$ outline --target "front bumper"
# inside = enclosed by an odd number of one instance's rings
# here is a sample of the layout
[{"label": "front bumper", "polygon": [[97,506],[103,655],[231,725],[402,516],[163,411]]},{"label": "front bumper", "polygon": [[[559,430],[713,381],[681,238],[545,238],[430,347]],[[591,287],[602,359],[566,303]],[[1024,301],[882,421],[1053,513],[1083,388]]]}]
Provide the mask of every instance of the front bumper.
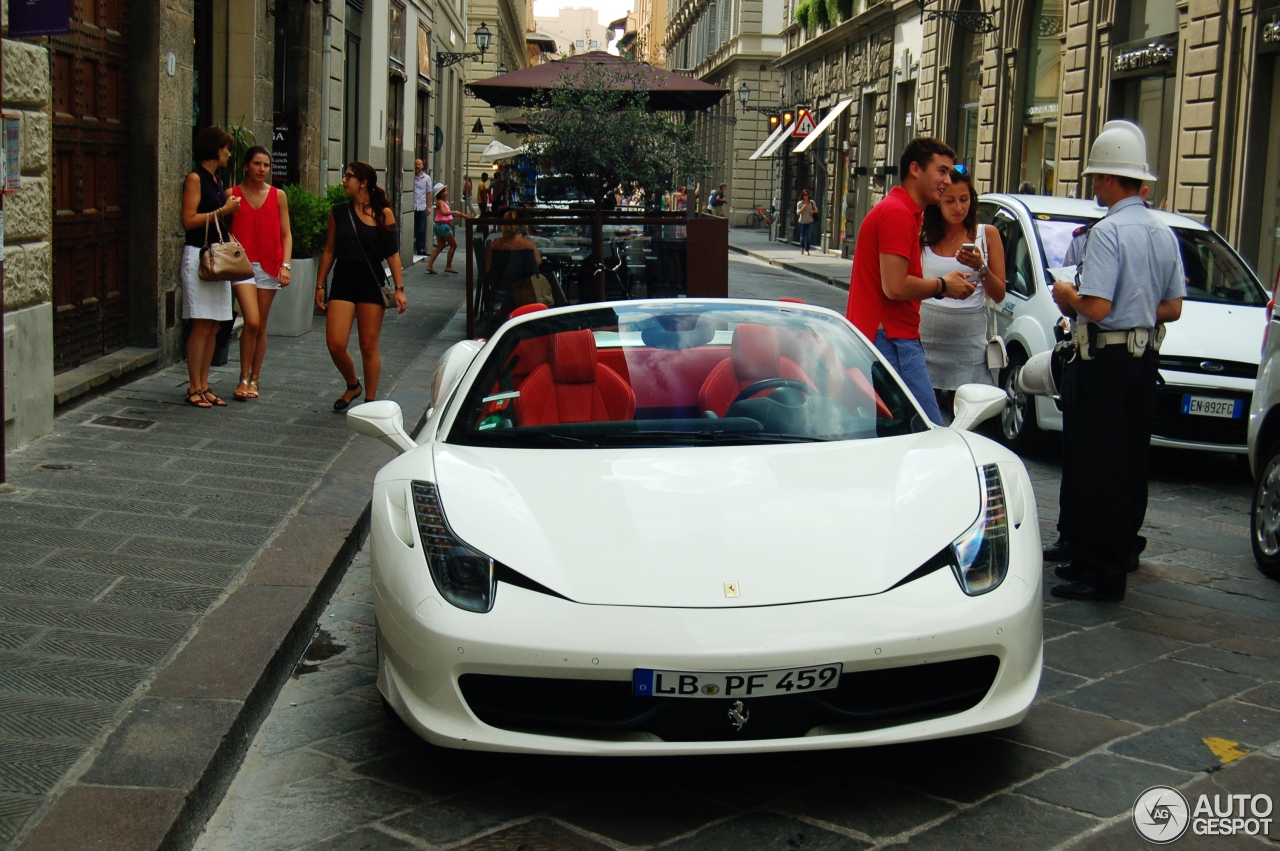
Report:
[{"label": "front bumper", "polygon": [[[1038,687],[1042,657],[1041,546],[1033,515],[1014,536],[1010,574],[998,589],[976,598],[963,595],[951,571],[943,569],[894,590],[874,596],[779,606],[705,609],[678,609],[583,605],[505,584],[500,586],[493,611],[469,614],[438,598],[419,553],[384,538],[374,521],[373,591],[378,627],[379,689],[403,720],[428,741],[450,747],[535,753],[632,755],[685,754],[814,749],[887,744],[986,731],[1019,723],[1029,709]],[[973,659],[992,656],[999,664],[989,690],[968,708],[885,723],[826,724],[778,738],[734,738],[727,732],[715,740],[666,740],[645,729],[562,728],[522,729],[485,724],[467,702],[460,680],[466,675],[629,683],[636,667],[670,670],[745,671],[842,662],[845,675]],[[788,701],[791,697],[770,697],[747,702],[758,719],[770,716],[770,701]],[[429,591],[418,605],[404,605],[420,591]],[[529,692],[512,692],[512,701],[528,700]]]}]

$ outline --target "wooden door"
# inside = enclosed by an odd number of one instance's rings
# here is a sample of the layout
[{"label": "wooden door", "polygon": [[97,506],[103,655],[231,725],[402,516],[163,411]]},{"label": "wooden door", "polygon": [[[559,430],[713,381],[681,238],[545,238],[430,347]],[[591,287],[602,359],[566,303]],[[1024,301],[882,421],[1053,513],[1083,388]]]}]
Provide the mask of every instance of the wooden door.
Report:
[{"label": "wooden door", "polygon": [[55,370],[64,371],[128,345],[128,255],[127,186],[128,136],[126,114],[128,99],[127,0],[72,0],[71,34],[52,38],[54,163],[52,188],[54,213],[53,243]]}]

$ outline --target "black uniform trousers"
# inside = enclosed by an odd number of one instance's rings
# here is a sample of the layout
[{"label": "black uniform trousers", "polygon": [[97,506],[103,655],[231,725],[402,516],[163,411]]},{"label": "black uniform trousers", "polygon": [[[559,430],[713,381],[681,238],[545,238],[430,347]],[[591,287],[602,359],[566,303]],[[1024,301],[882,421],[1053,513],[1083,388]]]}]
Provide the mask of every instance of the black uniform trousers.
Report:
[{"label": "black uniform trousers", "polygon": [[1157,365],[1155,353],[1149,349],[1141,358],[1134,358],[1122,344],[1094,351],[1093,359],[1086,361],[1077,356],[1065,369],[1063,394],[1069,413],[1064,432],[1064,462],[1072,466],[1069,474],[1064,467],[1064,485],[1067,489],[1069,528],[1075,550],[1072,564],[1080,568],[1082,580],[1099,589],[1123,590],[1136,535],[1144,520],[1147,503],[1149,446],[1156,387]]}]

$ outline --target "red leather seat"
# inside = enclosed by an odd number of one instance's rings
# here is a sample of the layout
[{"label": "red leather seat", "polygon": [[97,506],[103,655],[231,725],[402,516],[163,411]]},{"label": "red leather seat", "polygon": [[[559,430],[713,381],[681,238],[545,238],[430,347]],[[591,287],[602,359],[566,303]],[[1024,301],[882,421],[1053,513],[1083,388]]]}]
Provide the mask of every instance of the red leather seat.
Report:
[{"label": "red leather seat", "polygon": [[517,423],[523,426],[532,426],[571,423],[632,420],[636,405],[635,393],[618,374],[607,366],[598,363],[594,335],[589,329],[559,333],[551,336],[547,362],[535,368],[521,386],[515,408]]},{"label": "red leather seat", "polygon": [[731,346],[731,357],[723,360],[713,369],[704,382],[699,394],[700,410],[713,412],[722,418],[734,400],[743,389],[756,382],[773,378],[793,379],[809,384],[813,383],[791,358],[781,355],[778,330],[770,326],[742,323],[735,328]]}]

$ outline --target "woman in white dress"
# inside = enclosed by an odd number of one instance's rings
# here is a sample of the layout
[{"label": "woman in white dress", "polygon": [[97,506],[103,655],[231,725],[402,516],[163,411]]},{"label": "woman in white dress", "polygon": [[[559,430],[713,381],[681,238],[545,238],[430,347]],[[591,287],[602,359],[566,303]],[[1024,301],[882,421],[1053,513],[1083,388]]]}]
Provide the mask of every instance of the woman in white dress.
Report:
[{"label": "woman in white dress", "polygon": [[[929,376],[944,416],[952,410],[954,391],[965,383],[993,383],[986,361],[986,345],[989,339],[986,300],[996,303],[1003,301],[1006,291],[1004,250],[998,233],[992,225],[979,225],[977,221],[978,195],[973,189],[969,169],[958,164],[951,173],[951,184],[938,204],[926,207],[921,237],[923,278],[943,277],[954,270],[962,270],[977,286],[967,299],[926,299],[921,302],[920,331]],[[976,246],[976,250],[967,250],[964,246]]]}]

